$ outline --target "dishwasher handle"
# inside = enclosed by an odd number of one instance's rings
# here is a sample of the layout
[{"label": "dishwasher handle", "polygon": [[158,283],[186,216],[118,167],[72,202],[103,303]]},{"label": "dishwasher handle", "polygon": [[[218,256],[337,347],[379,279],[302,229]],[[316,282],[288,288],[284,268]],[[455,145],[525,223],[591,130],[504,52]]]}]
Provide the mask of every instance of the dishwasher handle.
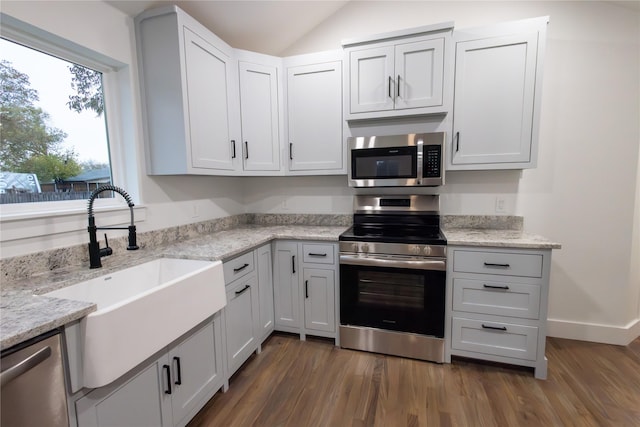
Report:
[{"label": "dishwasher handle", "polygon": [[46,346],[35,353],[16,364],[10,367],[1,373],[0,374],[0,387],[3,387],[10,382],[43,362],[51,356],[52,351],[50,346]]}]

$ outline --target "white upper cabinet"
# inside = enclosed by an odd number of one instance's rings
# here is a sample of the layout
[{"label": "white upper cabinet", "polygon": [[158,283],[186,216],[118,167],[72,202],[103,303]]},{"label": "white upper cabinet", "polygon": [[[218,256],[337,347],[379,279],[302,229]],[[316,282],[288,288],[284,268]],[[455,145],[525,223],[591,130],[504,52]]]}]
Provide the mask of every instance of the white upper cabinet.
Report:
[{"label": "white upper cabinet", "polygon": [[278,98],[278,75],[276,66],[271,66],[240,61],[239,66],[240,100],[242,136],[243,166],[244,171],[280,171],[279,115],[278,111],[279,107]]},{"label": "white upper cabinet", "polygon": [[343,140],[342,89],[342,70],[341,51],[325,54],[285,58],[286,74],[286,84],[287,164],[287,173],[292,175],[311,174],[346,174],[345,152]]},{"label": "white upper cabinet", "polygon": [[507,23],[477,30],[464,30],[454,34],[456,49],[453,128],[448,169],[519,169],[536,167],[537,156],[538,128],[542,79],[542,61],[544,53],[546,27],[548,22],[546,17],[511,23]]},{"label": "white upper cabinet", "polygon": [[237,149],[234,144],[239,135],[236,82],[234,72],[233,51],[229,46],[174,5],[145,12],[136,18],[136,31],[141,83],[147,159],[147,173],[151,175],[194,174],[216,175],[234,174],[239,165],[239,157],[234,155]]},{"label": "white upper cabinet", "polygon": [[451,106],[445,91],[451,84],[450,65],[452,61],[451,35],[453,23],[445,23],[430,26],[384,34],[365,39],[352,40],[344,42],[346,60],[349,68],[345,76],[347,91],[345,98],[346,119],[350,120],[434,114],[446,114]]}]

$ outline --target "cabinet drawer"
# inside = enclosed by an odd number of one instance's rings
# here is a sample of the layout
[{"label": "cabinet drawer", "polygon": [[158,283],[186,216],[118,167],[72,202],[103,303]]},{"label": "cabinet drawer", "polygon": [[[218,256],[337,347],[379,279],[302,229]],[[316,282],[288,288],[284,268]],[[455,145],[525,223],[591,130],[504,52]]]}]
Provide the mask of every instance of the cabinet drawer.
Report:
[{"label": "cabinet drawer", "polygon": [[303,244],[303,263],[326,264],[334,264],[334,246],[330,244]]},{"label": "cabinet drawer", "polygon": [[463,272],[515,276],[542,278],[542,264],[543,256],[536,254],[523,254],[506,252],[490,251],[476,251],[454,250],[453,263],[453,268],[455,272]]},{"label": "cabinet drawer", "polygon": [[538,319],[540,303],[540,285],[504,282],[485,281],[455,278],[453,282],[453,310],[459,311],[533,319]]},{"label": "cabinet drawer", "polygon": [[223,265],[225,284],[229,284],[233,281],[253,271],[254,271],[254,252],[252,251],[225,262]]},{"label": "cabinet drawer", "polygon": [[535,360],[537,355],[538,328],[534,327],[497,322],[493,322],[453,317],[452,322],[452,348],[455,349],[514,358],[529,360]]}]

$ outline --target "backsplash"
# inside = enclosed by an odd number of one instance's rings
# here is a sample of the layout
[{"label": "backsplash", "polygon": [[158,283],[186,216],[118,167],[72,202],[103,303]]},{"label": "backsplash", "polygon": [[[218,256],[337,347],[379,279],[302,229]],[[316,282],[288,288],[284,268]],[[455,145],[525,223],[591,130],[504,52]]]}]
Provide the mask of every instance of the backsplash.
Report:
[{"label": "backsplash", "polygon": [[[183,225],[145,232],[138,232],[137,241],[141,251],[146,247],[156,247],[221,231],[236,228],[246,224],[273,225],[347,226],[351,224],[352,217],[348,214],[341,215],[315,214],[240,214],[201,222]],[[87,243],[75,246],[43,251],[21,256],[0,260],[0,269],[2,281],[14,281],[24,279],[35,275],[68,267],[81,265],[89,263]],[[115,253],[124,253],[128,244],[127,236],[117,237],[108,240]]]},{"label": "backsplash", "polygon": [[522,216],[488,215],[443,215],[441,218],[441,227],[444,229],[481,229],[504,230],[514,230],[521,231],[523,228],[523,222],[524,220]]}]

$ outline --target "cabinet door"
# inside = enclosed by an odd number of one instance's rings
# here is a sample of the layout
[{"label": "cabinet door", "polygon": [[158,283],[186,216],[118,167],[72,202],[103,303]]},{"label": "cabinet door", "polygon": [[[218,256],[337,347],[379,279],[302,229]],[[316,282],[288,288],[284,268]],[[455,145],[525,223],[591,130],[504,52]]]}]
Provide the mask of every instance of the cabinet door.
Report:
[{"label": "cabinet door", "polygon": [[444,56],[444,38],[397,45],[395,51],[395,77],[396,81],[395,108],[399,109],[440,106],[443,102],[443,78]]},{"label": "cabinet door", "polygon": [[350,113],[355,113],[392,110],[394,107],[394,96],[395,86],[393,77],[394,73],[394,46],[386,46],[377,48],[354,50],[349,53],[350,69]]},{"label": "cabinet door", "polygon": [[230,60],[225,54],[185,27],[184,31],[186,80],[186,94],[188,109],[188,125],[192,167],[229,170],[234,169],[233,158],[234,150],[230,137],[228,93],[228,77],[231,71]]},{"label": "cabinet door", "polygon": [[78,427],[129,426],[173,426],[170,409],[170,395],[164,393],[168,390],[168,386],[163,368],[167,363],[166,354],[159,359],[139,372],[117,381],[112,385],[93,390],[75,403]]},{"label": "cabinet door", "polygon": [[184,425],[192,417],[223,383],[223,371],[221,367],[221,358],[218,354],[221,343],[221,333],[219,321],[208,323],[184,341],[175,346],[169,353],[169,362],[171,367],[172,395],[172,408],[174,425]]},{"label": "cabinet door", "polygon": [[257,262],[257,269],[259,294],[258,298],[259,302],[259,313],[257,317],[258,321],[257,332],[260,339],[261,340],[268,336],[274,329],[274,302],[271,245],[268,244],[261,247],[256,250]]},{"label": "cabinet door", "polygon": [[342,99],[342,61],[287,68],[287,105],[289,156],[289,171],[329,171],[342,170],[344,165],[343,132]]},{"label": "cabinet door", "polygon": [[315,330],[329,332],[335,332],[335,276],[333,270],[305,268],[303,277],[304,279],[304,286],[305,328],[308,330]]},{"label": "cabinet door", "polygon": [[299,305],[299,298],[298,269],[299,261],[297,247],[297,243],[283,242],[277,242],[275,246],[274,263],[274,294],[275,326],[277,330],[279,327],[292,328],[300,328]]},{"label": "cabinet door", "polygon": [[228,375],[232,375],[252,353],[257,348],[258,342],[255,332],[255,315],[257,315],[257,283],[255,273],[227,287],[227,305],[225,309],[227,364],[227,371]]},{"label": "cabinet door", "polygon": [[496,168],[510,168],[509,163],[525,163],[531,161],[532,139],[538,32],[524,34],[457,42],[456,54],[452,159],[452,165],[483,164],[496,164]]},{"label": "cabinet door", "polygon": [[263,171],[276,171],[280,169],[279,150],[278,100],[277,71],[275,67],[266,66],[244,62],[239,62],[240,76],[240,95],[244,170]]}]

